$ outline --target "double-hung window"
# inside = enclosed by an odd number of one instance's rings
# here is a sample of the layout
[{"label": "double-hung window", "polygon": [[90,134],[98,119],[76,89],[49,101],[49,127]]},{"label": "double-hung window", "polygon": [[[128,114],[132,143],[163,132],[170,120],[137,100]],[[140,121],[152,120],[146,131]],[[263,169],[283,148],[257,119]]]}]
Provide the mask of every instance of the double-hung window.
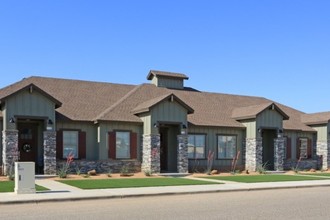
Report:
[{"label": "double-hung window", "polygon": [[119,159],[127,159],[131,157],[130,152],[130,132],[122,131],[117,131],[116,134],[116,158]]},{"label": "double-hung window", "polygon": [[237,136],[233,135],[218,135],[218,142],[217,140],[218,146],[218,159],[231,159],[235,157],[236,156],[237,146]]},{"label": "double-hung window", "polygon": [[199,134],[189,134],[188,137],[188,158],[191,159],[200,159],[205,158],[206,137],[206,135],[200,134]]},{"label": "double-hung window", "polygon": [[79,142],[78,135],[79,131],[63,131],[63,158],[67,158],[69,154],[73,156],[73,158],[78,158],[79,153],[78,150],[78,140]]}]

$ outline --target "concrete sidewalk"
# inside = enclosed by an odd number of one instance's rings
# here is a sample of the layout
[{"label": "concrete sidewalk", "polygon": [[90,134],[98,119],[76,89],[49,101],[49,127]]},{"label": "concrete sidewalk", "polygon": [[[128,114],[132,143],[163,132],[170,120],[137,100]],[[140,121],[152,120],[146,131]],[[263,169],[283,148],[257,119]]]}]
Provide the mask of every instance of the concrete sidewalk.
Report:
[{"label": "concrete sidewalk", "polygon": [[[56,181],[47,179],[36,179],[36,184],[49,188],[50,190],[42,192],[38,192],[35,194],[21,194],[17,195],[14,193],[0,193],[0,204],[38,203],[42,202],[69,201],[95,199],[101,199],[120,198],[129,197],[152,196],[182,194],[204,193],[217,192],[249,191],[254,190],[281,189],[290,188],[319,187],[323,187],[330,186],[330,180],[293,181],[289,182],[278,182],[256,183],[242,183],[212,180],[224,184],[210,185],[177,186],[157,187],[126,188],[112,189],[82,190]],[[199,178],[187,177],[185,178],[191,178],[202,181],[207,181]]]}]

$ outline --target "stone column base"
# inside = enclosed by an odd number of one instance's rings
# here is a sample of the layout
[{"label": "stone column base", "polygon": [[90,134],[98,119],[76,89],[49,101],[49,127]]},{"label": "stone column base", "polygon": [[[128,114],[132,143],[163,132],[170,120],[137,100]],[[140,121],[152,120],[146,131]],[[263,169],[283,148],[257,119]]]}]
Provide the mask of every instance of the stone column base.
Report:
[{"label": "stone column base", "polygon": [[177,172],[180,173],[188,173],[188,135],[178,135],[177,137],[178,141],[177,154]]},{"label": "stone column base", "polygon": [[19,160],[18,143],[18,130],[5,130],[2,132],[3,138],[3,151],[2,155],[3,167],[3,174],[13,176],[15,171],[14,170],[14,163]]},{"label": "stone column base", "polygon": [[160,135],[158,134],[151,134],[149,135],[143,135],[142,158],[142,165],[141,170],[144,171],[149,171],[153,173],[160,173]]},{"label": "stone column base", "polygon": [[44,139],[44,174],[52,175],[56,175],[56,131],[44,131],[43,137]]}]

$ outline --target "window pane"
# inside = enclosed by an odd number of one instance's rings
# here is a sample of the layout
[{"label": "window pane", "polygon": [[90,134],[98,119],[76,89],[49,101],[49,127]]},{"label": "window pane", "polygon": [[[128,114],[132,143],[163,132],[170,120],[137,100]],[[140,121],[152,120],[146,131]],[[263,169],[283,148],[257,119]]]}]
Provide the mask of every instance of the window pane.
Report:
[{"label": "window pane", "polygon": [[195,138],[195,157],[198,158],[205,158],[205,135],[196,135]]},{"label": "window pane", "polygon": [[188,158],[192,159],[196,158],[194,156],[195,146],[194,139],[194,135],[188,135]]},{"label": "window pane", "polygon": [[307,158],[307,152],[308,142],[307,138],[300,138],[300,157],[303,158]]},{"label": "window pane", "polygon": [[126,159],[130,158],[130,132],[116,132],[116,158],[121,159]]},{"label": "window pane", "polygon": [[218,158],[225,159],[231,159],[235,157],[236,155],[236,144],[237,140],[236,136],[218,136]]},{"label": "window pane", "polygon": [[188,158],[192,159],[201,158],[205,158],[205,135],[189,135],[188,138]]},{"label": "window pane", "polygon": [[78,131],[63,131],[63,158],[68,158],[66,157],[71,154],[75,157],[73,158],[78,158]]}]

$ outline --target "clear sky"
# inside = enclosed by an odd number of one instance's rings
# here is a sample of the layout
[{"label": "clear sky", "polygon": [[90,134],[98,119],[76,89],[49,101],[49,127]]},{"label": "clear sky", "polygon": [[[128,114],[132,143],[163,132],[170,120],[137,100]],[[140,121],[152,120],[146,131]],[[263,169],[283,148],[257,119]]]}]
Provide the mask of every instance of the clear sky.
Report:
[{"label": "clear sky", "polygon": [[324,0],[163,0],[116,0],[0,0],[0,88],[32,75],[131,84],[147,83],[146,77],[150,69],[186,73],[190,78],[185,85],[204,91],[245,95],[262,96],[308,113],[324,111],[330,111],[330,0]]}]

